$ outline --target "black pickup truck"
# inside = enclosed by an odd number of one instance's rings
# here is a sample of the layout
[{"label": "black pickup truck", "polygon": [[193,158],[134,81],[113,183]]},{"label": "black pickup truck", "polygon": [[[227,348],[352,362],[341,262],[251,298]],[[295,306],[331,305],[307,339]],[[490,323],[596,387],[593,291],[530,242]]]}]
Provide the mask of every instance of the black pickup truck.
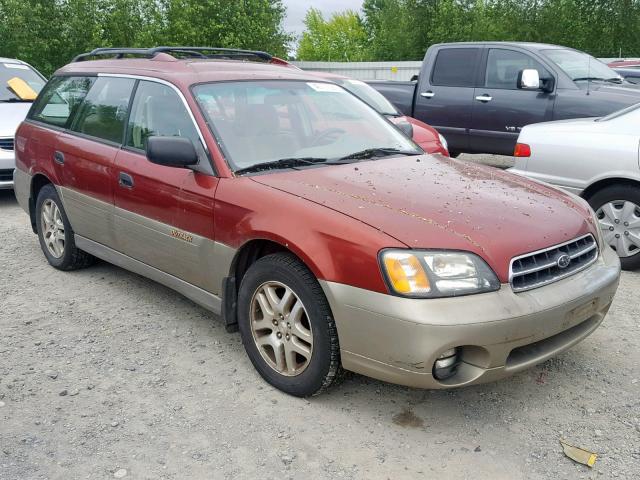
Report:
[{"label": "black pickup truck", "polygon": [[447,139],[451,153],[489,153],[512,155],[520,129],[528,124],[561,119],[602,116],[640,101],[640,86],[625,81],[605,64],[585,53],[569,48],[546,44],[494,42],[470,42],[432,45],[426,53],[418,80],[413,82],[376,81],[368,82],[383,94],[405,114],[434,126]]}]

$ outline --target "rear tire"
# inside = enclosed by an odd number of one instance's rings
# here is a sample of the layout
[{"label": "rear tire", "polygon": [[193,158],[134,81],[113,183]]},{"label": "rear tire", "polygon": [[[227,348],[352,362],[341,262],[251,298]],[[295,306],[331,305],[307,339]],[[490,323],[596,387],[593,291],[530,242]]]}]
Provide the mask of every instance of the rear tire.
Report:
[{"label": "rear tire", "polygon": [[310,270],[293,255],[286,253],[277,253],[260,258],[249,268],[241,282],[238,298],[238,325],[246,352],[257,371],[271,385],[291,395],[302,397],[317,395],[342,378],[337,330],[330,308],[320,285]]},{"label": "rear tire", "polygon": [[614,249],[620,258],[622,269],[627,270],[634,270],[640,268],[640,188],[632,185],[613,185],[598,191],[587,200],[596,213],[600,221],[601,230],[606,242]]},{"label": "rear tire", "polygon": [[94,263],[95,257],[75,247],[74,234],[54,185],[48,184],[41,189],[38,195],[36,203],[36,225],[38,236],[42,250],[50,265],[57,269],[67,271],[74,270],[86,267]]}]

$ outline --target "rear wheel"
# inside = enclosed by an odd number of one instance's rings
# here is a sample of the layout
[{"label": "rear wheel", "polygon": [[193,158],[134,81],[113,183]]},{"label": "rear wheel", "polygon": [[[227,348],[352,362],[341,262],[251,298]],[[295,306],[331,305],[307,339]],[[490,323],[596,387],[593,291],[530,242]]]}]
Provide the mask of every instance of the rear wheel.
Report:
[{"label": "rear wheel", "polygon": [[95,260],[93,256],[75,247],[74,233],[71,227],[55,187],[49,184],[44,186],[39,192],[36,204],[36,211],[37,219],[36,223],[39,240],[43,252],[49,263],[54,267],[61,270],[74,270],[88,266]]},{"label": "rear wheel", "polygon": [[596,213],[604,240],[614,249],[620,258],[622,268],[626,270],[640,269],[640,188],[630,185],[619,185],[607,187],[597,192],[589,198],[589,203]]},{"label": "rear wheel", "polygon": [[238,325],[246,351],[254,366],[264,379],[277,388],[292,395],[303,397],[317,394],[332,385],[342,372],[339,355],[339,346],[336,328],[327,300],[317,280],[309,270],[293,255],[280,253],[262,257],[251,266],[242,280],[238,297]]}]

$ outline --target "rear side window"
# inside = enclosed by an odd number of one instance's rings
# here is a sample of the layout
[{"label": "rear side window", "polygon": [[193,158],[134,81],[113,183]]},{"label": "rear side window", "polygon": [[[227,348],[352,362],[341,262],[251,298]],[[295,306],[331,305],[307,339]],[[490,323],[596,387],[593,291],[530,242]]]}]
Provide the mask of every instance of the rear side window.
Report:
[{"label": "rear side window", "polygon": [[485,87],[499,89],[517,89],[517,82],[519,71],[526,69],[537,69],[540,78],[547,78],[551,75],[541,64],[528,55],[517,51],[502,49],[490,49],[488,54],[485,78]]},{"label": "rear side window", "polygon": [[71,130],[87,135],[120,144],[122,143],[129,104],[135,80],[126,78],[101,77],[96,80],[81,106],[72,124]]},{"label": "rear side window", "polygon": [[434,66],[431,82],[432,85],[441,86],[472,87],[475,85],[475,77],[477,65],[480,57],[480,48],[445,48],[438,52]]},{"label": "rear side window", "polygon": [[52,78],[38,97],[34,105],[29,118],[41,122],[59,127],[65,128],[77,111],[80,104],[95,81],[95,77],[70,77],[65,76]]},{"label": "rear side window", "polygon": [[138,85],[133,103],[129,120],[126,145],[136,149],[145,150],[148,138],[152,136],[176,136],[191,139],[200,159],[204,158],[205,152],[192,119],[182,100],[172,88],[155,82],[141,81]]}]

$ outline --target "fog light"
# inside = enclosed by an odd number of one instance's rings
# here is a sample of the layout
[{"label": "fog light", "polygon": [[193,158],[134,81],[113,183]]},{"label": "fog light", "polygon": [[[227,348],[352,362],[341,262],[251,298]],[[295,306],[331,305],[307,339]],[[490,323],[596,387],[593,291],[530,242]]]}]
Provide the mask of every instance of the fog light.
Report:
[{"label": "fog light", "polygon": [[444,380],[451,377],[456,373],[458,364],[460,363],[458,348],[452,348],[442,353],[434,363],[433,372],[433,376],[438,380]]}]

